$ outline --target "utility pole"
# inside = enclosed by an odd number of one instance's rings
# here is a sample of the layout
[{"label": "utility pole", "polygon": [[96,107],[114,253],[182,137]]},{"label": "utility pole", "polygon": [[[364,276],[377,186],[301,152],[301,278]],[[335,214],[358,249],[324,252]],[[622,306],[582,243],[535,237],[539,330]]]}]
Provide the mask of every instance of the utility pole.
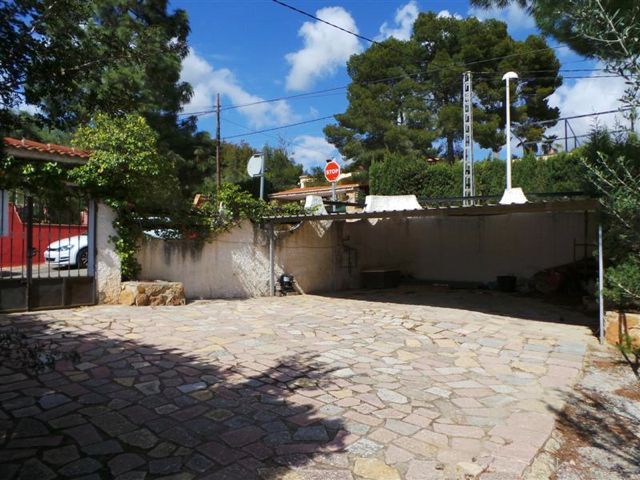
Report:
[{"label": "utility pole", "polygon": [[[473,94],[472,85],[472,74],[470,70],[463,73],[463,131],[464,135],[463,144],[463,197],[474,197],[473,152],[473,111],[472,98]],[[473,205],[473,200],[464,200],[463,206]]]},{"label": "utility pole", "polygon": [[216,129],[216,191],[219,192],[221,187],[221,163],[220,159],[221,139],[220,111],[221,111],[220,99],[220,95],[218,92],[217,96],[216,111],[217,124]]}]

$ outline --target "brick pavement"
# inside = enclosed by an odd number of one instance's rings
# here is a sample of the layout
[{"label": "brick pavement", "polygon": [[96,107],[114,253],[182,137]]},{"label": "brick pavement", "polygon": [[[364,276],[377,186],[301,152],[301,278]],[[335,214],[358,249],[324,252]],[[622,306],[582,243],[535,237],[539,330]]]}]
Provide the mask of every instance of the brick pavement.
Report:
[{"label": "brick pavement", "polygon": [[325,480],[482,478],[486,480],[518,478],[554,428],[554,415],[581,370],[587,343],[594,341],[586,327],[565,324],[585,319],[561,309],[530,300],[480,292],[412,291],[402,289],[337,298],[312,296],[228,301],[201,301],[182,307],[100,307],[0,316],[0,328],[16,327],[32,341],[51,342],[57,351],[77,351],[79,358],[57,362],[55,370],[37,374],[4,362],[0,368],[0,478],[48,479],[57,478],[168,478]]}]

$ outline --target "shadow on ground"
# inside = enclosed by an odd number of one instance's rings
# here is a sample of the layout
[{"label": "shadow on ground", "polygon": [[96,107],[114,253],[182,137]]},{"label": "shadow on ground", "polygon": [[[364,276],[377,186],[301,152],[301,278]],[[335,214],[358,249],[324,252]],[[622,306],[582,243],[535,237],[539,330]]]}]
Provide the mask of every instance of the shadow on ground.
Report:
[{"label": "shadow on ground", "polygon": [[596,333],[598,327],[596,315],[585,314],[575,304],[556,298],[519,294],[511,294],[488,290],[451,289],[424,285],[402,285],[397,288],[374,290],[353,290],[326,295],[332,297],[363,301],[425,306],[430,307],[461,309],[494,315],[552,323],[586,326]]},{"label": "shadow on ground", "polygon": [[322,478],[322,465],[346,468],[346,456],[332,453],[344,449],[343,439],[348,435],[337,412],[319,409],[313,399],[330,380],[330,368],[305,355],[287,356],[285,351],[276,365],[242,364],[226,366],[203,360],[201,355],[190,355],[123,338],[125,331],[83,334],[59,324],[48,326],[46,314],[0,316],[0,331],[12,328],[25,334],[30,344],[37,342],[58,356],[65,352],[78,352],[74,361],[58,359],[53,370],[37,373],[10,360],[10,349],[0,351],[0,478],[46,479],[90,475],[94,478],[158,478],[179,473],[181,478],[231,479],[243,480],[280,478],[291,468],[304,466],[313,459],[318,478]]},{"label": "shadow on ground", "polygon": [[634,478],[640,478],[640,410],[638,402],[640,398],[640,385],[636,382],[627,384],[630,374],[621,377],[619,373],[629,368],[620,362],[613,362],[605,368],[598,366],[592,367],[577,388],[566,396],[566,406],[561,410],[550,408],[557,417],[556,427],[562,440],[561,448],[554,453],[558,467],[554,478],[570,480],[584,478],[604,478],[612,480]]}]

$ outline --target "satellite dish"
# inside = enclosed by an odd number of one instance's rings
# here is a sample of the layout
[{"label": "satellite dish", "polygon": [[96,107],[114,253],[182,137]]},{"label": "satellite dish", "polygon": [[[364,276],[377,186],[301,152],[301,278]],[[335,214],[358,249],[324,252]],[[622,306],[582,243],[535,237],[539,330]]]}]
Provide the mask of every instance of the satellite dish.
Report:
[{"label": "satellite dish", "polygon": [[254,154],[249,160],[247,166],[247,172],[249,176],[254,177],[261,176],[263,172],[264,163],[262,154]]}]

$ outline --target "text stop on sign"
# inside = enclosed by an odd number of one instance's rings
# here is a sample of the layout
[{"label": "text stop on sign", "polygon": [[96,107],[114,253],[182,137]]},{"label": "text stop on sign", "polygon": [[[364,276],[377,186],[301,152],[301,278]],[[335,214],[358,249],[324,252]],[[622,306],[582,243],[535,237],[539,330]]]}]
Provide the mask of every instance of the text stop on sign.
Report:
[{"label": "text stop on sign", "polygon": [[325,178],[330,182],[336,182],[340,176],[341,170],[340,165],[335,161],[331,161],[326,163],[324,170]]}]

